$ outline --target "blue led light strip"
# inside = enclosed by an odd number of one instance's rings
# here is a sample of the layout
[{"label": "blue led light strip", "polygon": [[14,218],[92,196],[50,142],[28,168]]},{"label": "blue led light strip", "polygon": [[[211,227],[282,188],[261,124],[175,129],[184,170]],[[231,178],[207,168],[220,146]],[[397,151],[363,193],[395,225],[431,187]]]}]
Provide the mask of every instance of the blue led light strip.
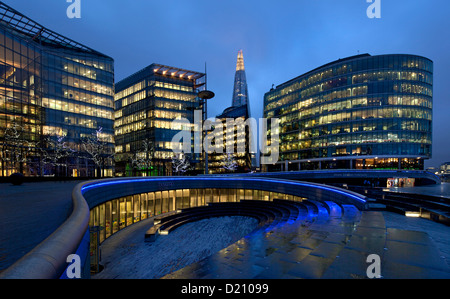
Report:
[{"label": "blue led light strip", "polygon": [[[82,193],[88,190],[93,188],[97,188],[103,186],[128,183],[135,182],[160,181],[166,181],[177,180],[177,181],[184,180],[202,180],[206,181],[221,180],[229,181],[230,180],[234,180],[237,178],[223,178],[215,177],[211,178],[201,177],[196,177],[194,178],[190,177],[176,178],[172,177],[170,178],[166,178],[136,179],[131,179],[112,181],[93,183],[82,187],[81,189]],[[245,181],[268,182],[276,183],[287,184],[298,186],[314,187],[320,189],[326,190],[338,193],[347,196],[351,197],[362,203],[366,203],[366,201],[361,197],[351,193],[334,188],[320,185],[289,181],[282,180],[278,180],[262,178],[246,178],[239,178]]]}]

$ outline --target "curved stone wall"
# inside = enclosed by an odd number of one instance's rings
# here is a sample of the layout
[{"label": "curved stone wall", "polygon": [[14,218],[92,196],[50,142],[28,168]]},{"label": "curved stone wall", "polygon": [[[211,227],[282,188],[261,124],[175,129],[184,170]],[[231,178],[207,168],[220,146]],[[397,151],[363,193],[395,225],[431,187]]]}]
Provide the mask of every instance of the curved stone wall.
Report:
[{"label": "curved stone wall", "polygon": [[[72,192],[73,211],[67,220],[53,233],[30,252],[24,256],[0,274],[0,279],[53,279],[61,277],[68,265],[66,261],[69,255],[75,253],[83,252],[82,260],[86,260],[89,253],[88,247],[89,243],[85,241],[85,237],[88,230],[89,216],[89,207],[81,192],[81,188],[84,183],[80,183]],[[87,275],[89,275],[89,269],[87,269]]]},{"label": "curved stone wall", "polygon": [[83,195],[91,208],[109,200],[129,195],[155,191],[160,191],[182,189],[221,188],[240,189],[248,189],[268,191],[282,193],[303,197],[320,201],[333,201],[337,203],[354,205],[360,209],[365,209],[366,201],[366,197],[350,191],[330,186],[315,183],[294,181],[281,179],[265,178],[231,177],[169,177],[147,178],[125,178],[105,180],[87,182],[80,188]]}]

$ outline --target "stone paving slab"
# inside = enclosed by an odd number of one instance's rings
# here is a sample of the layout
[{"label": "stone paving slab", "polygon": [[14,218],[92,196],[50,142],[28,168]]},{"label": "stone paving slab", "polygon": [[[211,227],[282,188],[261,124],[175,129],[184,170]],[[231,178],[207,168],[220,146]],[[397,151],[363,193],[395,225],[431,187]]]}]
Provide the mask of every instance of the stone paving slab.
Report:
[{"label": "stone paving slab", "polygon": [[[448,271],[448,265],[444,263],[437,250],[429,241],[424,244],[406,241],[387,240],[386,245],[387,249],[383,257],[386,260],[392,262],[430,269],[434,269],[440,271]],[[426,233],[412,232],[407,233],[425,234]]]},{"label": "stone paving slab", "polygon": [[367,264],[365,260],[367,257],[367,253],[347,247],[344,247],[339,253],[339,254],[334,261],[327,270],[326,270],[321,278],[326,279],[346,279],[367,278],[366,273]]}]

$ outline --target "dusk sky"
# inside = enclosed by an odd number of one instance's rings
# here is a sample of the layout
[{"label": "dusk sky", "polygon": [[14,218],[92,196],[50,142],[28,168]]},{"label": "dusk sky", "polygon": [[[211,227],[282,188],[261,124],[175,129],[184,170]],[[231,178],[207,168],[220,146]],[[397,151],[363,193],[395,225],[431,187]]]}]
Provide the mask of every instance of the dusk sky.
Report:
[{"label": "dusk sky", "polygon": [[424,56],[434,61],[433,156],[424,166],[438,166],[442,163],[450,160],[450,94],[449,90],[450,50],[449,32],[450,24],[450,2],[439,0],[381,0],[381,19],[369,19],[365,13],[370,4],[365,0],[280,0],[276,1],[252,0],[81,0],[81,19],[69,19],[66,14],[67,7],[71,4],[63,0],[4,0],[5,3],[52,30],[114,58],[116,82],[153,63],[158,63],[203,72],[207,62],[208,89],[214,91],[216,96],[208,106],[208,116],[215,116],[231,105],[236,60],[238,51],[243,49],[252,116],[258,118],[262,117],[264,93],[268,91],[273,84],[278,85],[317,67],[337,59],[364,53],[375,55],[388,54],[412,54]]}]

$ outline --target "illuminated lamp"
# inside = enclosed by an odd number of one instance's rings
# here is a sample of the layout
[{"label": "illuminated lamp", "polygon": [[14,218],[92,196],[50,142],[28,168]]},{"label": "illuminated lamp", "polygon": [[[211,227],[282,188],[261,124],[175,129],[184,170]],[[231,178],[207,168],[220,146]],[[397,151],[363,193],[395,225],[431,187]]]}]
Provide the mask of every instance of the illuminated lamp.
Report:
[{"label": "illuminated lamp", "polygon": [[417,218],[421,216],[421,213],[420,212],[412,211],[406,211],[405,214],[405,216],[409,217],[413,217]]}]

